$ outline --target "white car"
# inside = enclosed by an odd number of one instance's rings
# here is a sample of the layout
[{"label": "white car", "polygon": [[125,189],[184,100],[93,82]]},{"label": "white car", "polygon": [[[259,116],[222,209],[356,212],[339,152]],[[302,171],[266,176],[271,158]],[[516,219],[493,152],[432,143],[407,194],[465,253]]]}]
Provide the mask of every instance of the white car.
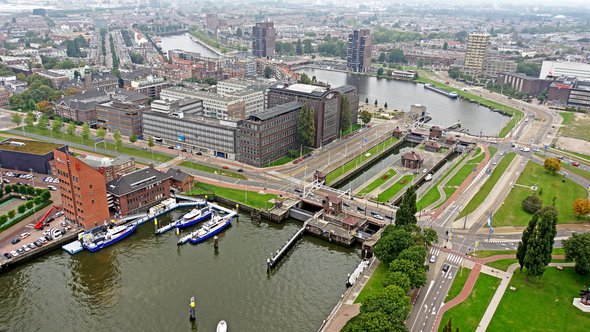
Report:
[{"label": "white car", "polygon": [[48,177],[43,181],[48,182],[52,182],[53,180],[53,178],[52,177]]},{"label": "white car", "polygon": [[48,189],[52,191],[56,191],[57,189],[58,188],[52,185],[48,185],[47,188]]},{"label": "white car", "polygon": [[384,219],[381,215],[377,214],[375,214],[372,216],[376,219],[380,220],[384,220]]},{"label": "white car", "polygon": [[57,178],[56,177],[53,181],[53,183],[57,183],[55,184],[59,183],[59,179]]},{"label": "white car", "polygon": [[13,250],[13,251],[10,252],[10,254],[14,257],[20,256],[19,255],[17,252]]},{"label": "white car", "polygon": [[429,263],[434,263],[436,261],[436,257],[437,256],[433,255],[431,256],[429,261],[431,262]]},{"label": "white car", "polygon": [[58,218],[62,216],[63,214],[64,216],[64,212],[63,211],[59,211],[55,214],[55,218]]},{"label": "white car", "polygon": [[20,235],[21,239],[23,239],[29,236],[31,234],[26,232],[25,232],[21,234]]}]

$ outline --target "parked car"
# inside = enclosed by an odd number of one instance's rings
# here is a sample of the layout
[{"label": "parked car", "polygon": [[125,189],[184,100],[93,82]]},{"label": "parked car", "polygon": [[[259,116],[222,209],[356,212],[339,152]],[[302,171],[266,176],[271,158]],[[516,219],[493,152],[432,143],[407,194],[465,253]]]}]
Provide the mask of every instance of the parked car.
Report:
[{"label": "parked car", "polygon": [[168,149],[174,149],[174,147],[172,146],[168,146]]},{"label": "parked car", "polygon": [[52,239],[51,235],[48,234],[44,236],[46,240],[47,241],[51,241]]},{"label": "parked car", "polygon": [[48,185],[47,188],[48,189],[52,191],[56,191],[57,189],[58,188],[52,185]]},{"label": "parked car", "polygon": [[55,218],[58,218],[62,216],[63,214],[64,216],[64,212],[63,211],[59,211],[55,214]]},{"label": "parked car", "polygon": [[27,232],[25,232],[20,234],[21,239],[23,239],[29,236],[31,234]]},{"label": "parked car", "polygon": [[55,220],[55,218],[53,217],[48,217],[45,221],[45,223],[49,223]]},{"label": "parked car", "polygon": [[4,255],[6,259],[11,259],[13,256],[9,253],[7,252],[2,255]]},{"label": "parked car", "polygon": [[22,249],[26,252],[27,252],[31,251],[31,247],[30,249],[27,245],[23,245]]},{"label": "parked car", "polygon": [[11,242],[13,244],[18,244],[16,243],[20,242],[21,239],[17,237],[18,238],[14,238]]},{"label": "parked car", "polygon": [[359,206],[357,208],[358,211],[364,212],[365,210],[363,207]]},{"label": "parked car", "polygon": [[9,253],[13,256],[11,257],[17,257],[19,255],[18,252],[13,250],[14,251],[12,251]]},{"label": "parked car", "polygon": [[18,254],[24,254],[25,252],[26,251],[22,248],[18,248],[17,251]]},{"label": "parked car", "polygon": [[384,220],[383,216],[379,215],[380,214],[377,214],[373,215],[374,218],[380,220]]},{"label": "parked car", "polygon": [[350,207],[350,204],[348,202],[344,201],[343,204],[345,207]]},{"label": "parked car", "polygon": [[443,273],[444,272],[447,272],[449,270],[450,266],[448,264],[444,264],[442,268]]},{"label": "parked car", "polygon": [[38,241],[39,241],[43,244],[47,242],[48,241],[44,238],[46,237],[39,237]]},{"label": "parked car", "polygon": [[30,249],[35,249],[36,247],[37,246],[33,243],[29,243],[28,246]]},{"label": "parked car", "polygon": [[7,184],[11,182],[9,179],[5,179],[5,178],[1,181],[3,181],[3,183]]},{"label": "parked car", "polygon": [[37,247],[41,247],[43,243],[40,241],[38,240],[34,242],[34,245]]},{"label": "parked car", "polygon": [[55,178],[52,182],[56,184],[59,183],[59,179],[57,178]]},{"label": "parked car", "polygon": [[202,155],[202,153],[200,152],[196,152],[196,155]]}]

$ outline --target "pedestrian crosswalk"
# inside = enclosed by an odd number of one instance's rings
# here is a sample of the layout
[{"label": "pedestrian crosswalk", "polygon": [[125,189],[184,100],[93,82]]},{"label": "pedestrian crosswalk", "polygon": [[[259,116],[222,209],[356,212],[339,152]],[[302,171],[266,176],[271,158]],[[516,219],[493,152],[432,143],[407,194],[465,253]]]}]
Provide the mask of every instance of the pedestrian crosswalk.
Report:
[{"label": "pedestrian crosswalk", "polygon": [[[458,253],[449,253],[447,256],[445,261],[450,264],[459,266],[462,263],[464,256]],[[441,251],[440,249],[436,247],[432,247],[429,251],[429,256],[435,255],[433,256],[437,257]]]}]

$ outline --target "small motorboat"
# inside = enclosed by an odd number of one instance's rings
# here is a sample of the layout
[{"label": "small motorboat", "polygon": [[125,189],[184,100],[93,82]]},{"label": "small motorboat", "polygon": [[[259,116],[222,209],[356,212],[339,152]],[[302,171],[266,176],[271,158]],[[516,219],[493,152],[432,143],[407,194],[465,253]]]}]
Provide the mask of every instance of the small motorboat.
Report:
[{"label": "small motorboat", "polygon": [[218,323],[217,327],[216,332],[227,332],[227,323],[223,320],[222,320]]}]

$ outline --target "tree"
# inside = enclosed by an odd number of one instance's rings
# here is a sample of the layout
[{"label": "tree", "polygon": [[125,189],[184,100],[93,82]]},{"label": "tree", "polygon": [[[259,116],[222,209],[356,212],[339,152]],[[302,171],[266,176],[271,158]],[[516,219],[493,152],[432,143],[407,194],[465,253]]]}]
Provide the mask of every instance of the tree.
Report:
[{"label": "tree", "polygon": [[522,204],[522,208],[527,212],[531,214],[533,214],[542,208],[542,202],[538,195],[532,194],[531,194],[523,200]]},{"label": "tree", "polygon": [[119,131],[118,129],[114,131],[113,136],[113,137],[115,140],[120,139],[121,139],[122,136],[120,130]]},{"label": "tree", "polygon": [[569,239],[562,241],[565,252],[565,257],[567,261],[575,261],[575,271],[579,274],[583,275],[587,275],[590,271],[590,232],[580,234],[574,233]]},{"label": "tree", "polygon": [[409,277],[404,273],[397,271],[395,272],[388,272],[385,277],[383,281],[383,286],[386,287],[392,285],[397,286],[404,290],[406,292],[408,292],[411,288],[411,283]]},{"label": "tree", "polygon": [[528,243],[529,238],[536,226],[538,219],[538,214],[534,214],[527,227],[523,232],[521,240],[518,245],[516,254],[520,267],[521,273],[524,266],[525,260]]},{"label": "tree", "polygon": [[369,102],[369,101],[368,97],[366,97],[365,102],[367,105]]},{"label": "tree", "polygon": [[102,139],[104,140],[106,136],[106,130],[103,128],[98,128],[96,131],[96,135],[97,137]]},{"label": "tree", "polygon": [[361,313],[348,321],[342,330],[342,332],[387,332],[396,331],[393,324],[385,313],[378,311],[375,312]]},{"label": "tree", "polygon": [[383,63],[385,62],[386,58],[385,52],[380,52],[379,56],[378,57],[378,62]]},{"label": "tree", "polygon": [[70,96],[75,95],[81,93],[79,92],[81,91],[74,87],[69,87],[64,91],[65,96]]},{"label": "tree", "polygon": [[123,144],[122,141],[123,140],[119,137],[120,138],[115,138],[115,149],[116,151],[120,151],[121,148]]},{"label": "tree", "polygon": [[573,210],[577,215],[578,219],[582,216],[587,216],[590,212],[590,200],[586,198],[579,198],[574,201],[573,206]]},{"label": "tree", "polygon": [[312,54],[314,51],[313,44],[312,46],[312,41],[309,39],[305,39],[303,42],[303,52],[306,54]]},{"label": "tree", "polygon": [[362,121],[365,125],[369,123],[371,120],[372,116],[370,112],[366,111],[362,111],[360,115]]},{"label": "tree", "polygon": [[26,204],[27,209],[31,209],[33,207],[34,203],[35,202],[30,201],[29,200]]},{"label": "tree", "polygon": [[52,125],[52,131],[56,132],[57,133],[61,132],[63,127],[63,122],[61,118],[59,117],[57,117],[53,120]]},{"label": "tree", "polygon": [[72,136],[75,134],[76,126],[74,122],[72,121],[73,122],[69,122],[67,128],[66,126],[66,131],[67,135]]},{"label": "tree", "polygon": [[298,82],[304,84],[310,84],[312,83],[311,79],[307,74],[303,73],[299,75],[301,76],[300,77]]},{"label": "tree", "polygon": [[403,259],[411,261],[418,267],[424,264],[426,253],[425,247],[419,245],[415,245],[413,246],[408,248],[404,250],[398,255],[397,259]]},{"label": "tree", "polygon": [[377,76],[379,77],[383,75],[384,69],[381,67],[379,67],[377,71]]},{"label": "tree", "polygon": [[553,173],[557,172],[561,169],[560,160],[557,158],[546,158],[544,162],[544,166],[545,170],[546,170]]},{"label": "tree", "polygon": [[423,265],[417,266],[411,261],[403,259],[396,259],[390,263],[390,272],[400,272],[404,273],[409,277],[410,281],[410,285],[412,289],[422,287],[426,282],[426,273],[425,269]]},{"label": "tree", "polygon": [[37,126],[40,130],[46,130],[49,121],[47,116],[46,115],[43,115],[38,119]]},{"label": "tree", "polygon": [[52,109],[52,105],[49,101],[45,100],[42,100],[34,104],[34,108],[30,108],[31,110],[35,110],[35,109],[43,113],[47,113]]},{"label": "tree", "polygon": [[136,142],[138,139],[137,135],[134,132],[130,137],[129,135],[129,140],[131,144],[132,142],[132,144]]},{"label": "tree", "polygon": [[307,107],[307,105],[304,105],[301,110],[299,116],[297,129],[300,142],[303,146],[313,146],[315,139],[314,135],[315,133],[314,112],[313,108]]},{"label": "tree", "polygon": [[297,55],[302,55],[303,53],[303,48],[302,44],[301,39],[297,39],[299,40],[297,41],[295,51]]},{"label": "tree", "polygon": [[6,213],[6,214],[9,220],[13,218],[14,218],[14,217],[16,214],[17,213],[13,210],[11,210]]},{"label": "tree", "polygon": [[387,109],[388,107],[388,105],[386,101],[384,104],[384,108]]},{"label": "tree", "polygon": [[410,186],[405,192],[402,198],[402,202],[399,207],[396,213],[396,226],[412,225],[416,225],[417,219],[415,215],[417,211],[416,202],[416,190],[415,186]]},{"label": "tree", "polygon": [[81,136],[83,140],[83,144],[86,140],[88,140],[90,136],[90,128],[87,122],[82,125],[82,129]]},{"label": "tree", "polygon": [[26,125],[30,127],[32,127],[33,126],[36,119],[36,118],[32,111],[28,111],[26,115],[24,120]]},{"label": "tree", "polygon": [[403,324],[409,313],[411,308],[409,298],[403,289],[394,285],[390,285],[379,290],[366,298],[362,304],[360,310],[361,313],[380,312],[384,313],[389,317],[390,321]]},{"label": "tree", "polygon": [[266,66],[264,70],[264,74],[265,78],[271,78],[272,76],[272,71],[271,67],[267,66]]},{"label": "tree", "polygon": [[389,62],[394,63],[403,63],[407,62],[406,58],[404,54],[403,50],[399,49],[395,49],[391,51],[389,55]]},{"label": "tree", "polygon": [[378,100],[376,99],[374,103],[375,106],[378,106]]},{"label": "tree", "polygon": [[13,113],[11,121],[17,126],[20,126],[23,120],[22,116],[18,113]]},{"label": "tree", "polygon": [[551,260],[551,254],[554,242],[554,238],[557,233],[556,227],[557,221],[557,210],[552,207],[546,207],[536,213],[539,215],[536,225],[531,232],[527,242],[524,260],[525,273],[527,277],[532,276],[542,276],[545,268]]},{"label": "tree", "polygon": [[448,50],[448,44],[446,40],[443,45],[443,49],[442,47],[443,50]]},{"label": "tree", "polygon": [[19,214],[23,214],[25,212],[26,208],[26,204],[22,204],[18,206],[17,209],[17,210]]},{"label": "tree", "polygon": [[377,242],[374,249],[375,256],[385,264],[388,264],[395,260],[401,252],[416,244],[411,233],[404,229],[386,226],[387,233],[384,231],[381,238]]},{"label": "tree", "polygon": [[152,162],[153,160],[153,148],[155,145],[154,138],[153,136],[149,136],[148,139],[147,144],[150,149],[150,150],[152,157]]},{"label": "tree", "polygon": [[340,131],[344,131],[348,130],[351,126],[351,119],[352,115],[351,113],[349,100],[347,96],[346,95],[342,95],[340,99],[340,108],[341,112],[340,117]]},{"label": "tree", "polygon": [[236,36],[240,38],[243,36],[243,32],[241,27],[238,27],[236,30]]}]

